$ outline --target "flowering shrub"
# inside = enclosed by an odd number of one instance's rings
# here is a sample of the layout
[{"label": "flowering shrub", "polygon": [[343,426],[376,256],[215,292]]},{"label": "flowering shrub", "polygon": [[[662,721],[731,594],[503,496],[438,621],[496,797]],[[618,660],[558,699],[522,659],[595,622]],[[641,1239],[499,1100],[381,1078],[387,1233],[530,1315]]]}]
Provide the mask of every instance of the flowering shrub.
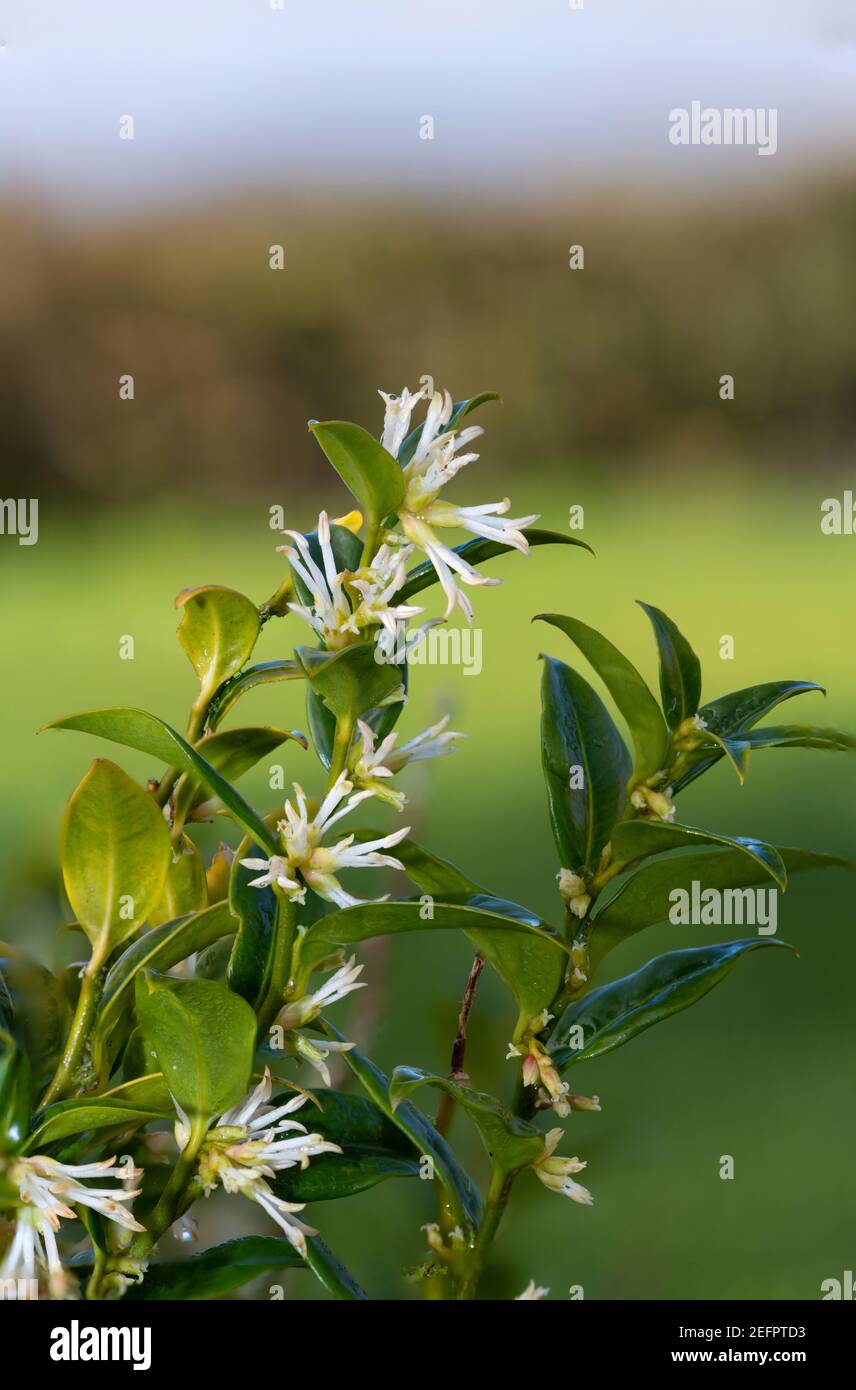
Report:
[{"label": "flowering shrub", "polygon": [[[425,393],[388,395],[381,441],[351,423],[312,423],[311,430],[361,509],[333,522],[322,512],[315,533],[286,532],[287,578],[260,608],[234,589],[210,585],[181,593],[179,640],[200,679],[184,735],[155,715],[128,708],[99,709],[57,720],[50,728],[87,732],[142,752],[163,768],[144,788],[111,761],[96,759],[69,802],[62,833],[62,871],[70,907],[91,951],[72,988],[11,946],[0,957],[0,1274],[54,1298],[212,1297],[225,1294],[265,1270],[306,1266],[336,1298],[365,1296],[310,1223],[312,1202],[348,1197],[386,1179],[430,1175],[438,1191],[438,1220],[425,1227],[424,1280],[439,1296],[472,1298],[511,1191],[526,1173],[583,1207],[594,1199],[578,1179],[586,1162],[558,1152],[575,1110],[600,1110],[599,1100],[576,1091],[576,1069],[699,1000],[750,950],[785,946],[771,933],[667,952],[630,975],[592,987],[606,955],[644,927],[668,920],[676,894],[743,894],[759,885],[783,890],[790,872],[845,861],[680,824],[674,802],[683,787],[725,758],[743,781],[752,750],[788,746],[851,748],[854,740],[831,729],[760,723],[782,701],[819,687],[807,681],[773,681],[702,703],[699,660],[669,617],[645,604],[659,650],[662,709],[633,665],[603,636],[571,616],[539,615],[572,642],[601,679],[632,735],[632,754],[599,695],[572,667],[549,655],[542,659],[542,762],[557,853],[557,922],[498,897],[413,841],[406,823],[391,833],[356,825],[355,811],[381,801],[407,820],[402,778],[410,762],[451,753],[461,735],[441,722],[400,742],[397,724],[407,705],[408,655],[432,627],[413,600],[432,583],[473,622],[469,589],[498,582],[480,567],[506,550],[583,542],[508,516],[509,501],[459,507],[441,496],[445,485],[478,455],[466,451],[482,431],[465,421],[490,395],[454,404],[448,393],[432,393],[423,424],[412,428],[412,412]],[[353,948],[370,937],[413,931],[462,931],[476,948],[448,1076],[401,1065],[387,1078],[327,1017],[341,999],[368,986]],[[224,723],[247,693],[268,682],[298,682],[306,692],[308,731],[321,768],[311,792],[296,784],[283,805],[262,815],[235,788],[242,774],[285,742],[311,740],[282,728]],[[473,1087],[464,1067],[467,1021],[484,963],[497,970],[517,1011],[509,1026],[515,1095],[506,1102]],[[279,1234],[240,1237],[178,1262],[162,1259],[162,1236],[217,1188],[258,1205]],[[445,1138],[456,1106],[477,1126],[491,1163],[484,1192],[463,1168]],[[205,865],[192,835],[215,812],[230,818],[243,838]],[[261,625],[287,617],[298,644],[287,659],[251,665]],[[354,871],[383,866],[403,878],[398,897],[373,898]],[[436,1124],[418,1106],[427,1086],[442,1093]],[[330,1057],[348,1067],[352,1088],[331,1088]],[[466,530],[473,538],[452,548],[441,537],[446,528]],[[311,1090],[296,1084],[301,1063],[315,1070]],[[544,1294],[532,1281],[520,1299]]]}]

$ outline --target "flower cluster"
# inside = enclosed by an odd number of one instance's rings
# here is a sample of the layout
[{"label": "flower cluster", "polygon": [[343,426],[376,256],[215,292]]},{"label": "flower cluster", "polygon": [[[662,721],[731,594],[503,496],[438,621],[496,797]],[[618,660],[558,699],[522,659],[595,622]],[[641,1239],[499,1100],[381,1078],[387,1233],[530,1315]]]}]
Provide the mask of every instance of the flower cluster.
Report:
[{"label": "flower cluster", "polygon": [[[56,1299],[64,1298],[68,1289],[68,1279],[59,1255],[57,1236],[62,1220],[75,1220],[77,1207],[85,1207],[99,1213],[108,1220],[130,1231],[141,1232],[144,1228],[135,1220],[126,1206],[141,1190],[128,1185],[143,1175],[128,1158],[118,1167],[116,1157],[83,1165],[64,1164],[45,1155],[14,1158],[8,1173],[9,1182],[18,1189],[21,1204],[16,1208],[14,1233],[0,1269],[0,1281],[10,1279],[38,1280],[40,1275],[46,1275],[49,1295]],[[88,1187],[83,1178],[118,1179],[123,1187]]]},{"label": "flower cluster", "polygon": [[[527,554],[530,546],[522,531],[538,519],[537,515],[520,518],[507,517],[510,499],[474,506],[462,507],[439,498],[440,491],[461,469],[478,458],[479,454],[459,452],[483,433],[482,427],[450,428],[454,408],[450,392],[434,391],[416,448],[404,467],[406,493],[398,515],[405,538],[423,552],[434,568],[447,600],[446,618],[458,604],[469,622],[473,621],[472,605],[456,581],[469,586],[495,585],[500,581],[483,576],[457,552],[439,539],[437,529],[456,528],[512,547]],[[406,387],[398,397],[381,392],[386,408],[381,444],[397,459],[409,429],[413,409],[425,394],[425,387],[413,394]]]},{"label": "flower cluster", "polygon": [[[226,1193],[242,1195],[257,1203],[274,1221],[301,1256],[306,1255],[306,1236],[317,1232],[296,1217],[306,1204],[291,1203],[274,1194],[267,1180],[278,1172],[297,1166],[304,1170],[314,1156],[325,1153],[343,1153],[339,1146],[324,1140],[319,1133],[309,1133],[301,1123],[287,1118],[306,1103],[308,1095],[300,1094],[276,1108],[268,1105],[272,1092],[271,1074],[266,1067],[263,1079],[242,1102],[222,1114],[207,1135],[199,1155],[198,1172],[206,1197],[220,1185]],[[176,1142],[182,1150],[190,1139],[190,1121],[176,1102],[178,1117],[175,1128]]]},{"label": "flower cluster", "polygon": [[362,901],[347,892],[338,881],[337,875],[342,869],[386,866],[402,870],[400,861],[379,851],[393,847],[408,835],[410,827],[406,827],[387,836],[355,845],[352,833],[331,846],[323,844],[323,838],[330,828],[364,800],[374,794],[372,790],[362,790],[351,796],[353,784],[342,771],[324,798],[314,817],[309,815],[305,794],[299,784],[294,784],[296,805],[286,800],[284,818],[277,826],[283,852],[268,859],[248,858],[241,861],[244,866],[261,874],[250,883],[254,887],[275,886],[291,901],[304,904],[307,886],[324,899],[342,907],[352,906]]}]

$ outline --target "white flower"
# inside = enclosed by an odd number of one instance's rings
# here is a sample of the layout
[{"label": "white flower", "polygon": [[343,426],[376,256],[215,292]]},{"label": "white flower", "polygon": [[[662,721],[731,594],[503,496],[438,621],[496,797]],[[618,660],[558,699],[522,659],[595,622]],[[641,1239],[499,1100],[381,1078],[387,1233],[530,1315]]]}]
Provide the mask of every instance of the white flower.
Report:
[{"label": "white flower", "polygon": [[[129,1181],[143,1175],[129,1160],[118,1167],[115,1157],[90,1164],[67,1165],[45,1156],[38,1155],[13,1159],[9,1174],[12,1183],[18,1187],[21,1205],[16,1209],[16,1225],[12,1240],[0,1268],[0,1279],[17,1278],[35,1279],[40,1271],[46,1271],[51,1298],[63,1298],[68,1283],[59,1254],[56,1236],[62,1219],[75,1219],[75,1207],[86,1206],[128,1230],[139,1232],[144,1230],[124,1205],[138,1195],[141,1189],[127,1187]],[[126,1187],[87,1187],[80,1179],[94,1177],[118,1179]]]},{"label": "white flower", "polygon": [[319,567],[312,555],[307,538],[297,531],[285,531],[295,544],[277,548],[288,557],[291,567],[311,593],[311,605],[290,602],[288,608],[303,618],[323,640],[328,650],[338,650],[361,639],[365,630],[382,625],[394,639],[398,624],[423,612],[422,608],[411,605],[390,606],[391,599],[406,579],[406,562],[413,548],[408,546],[397,549],[386,542],[380,547],[370,565],[353,572],[338,570],[332,547],[329,518],[325,511],[318,518],[318,537],[323,568]]},{"label": "white flower", "polygon": [[315,1038],[311,1040],[301,1033],[292,1031],[285,1034],[284,1049],[298,1056],[316,1070],[327,1087],[331,1086],[331,1077],[326,1062],[328,1055],[352,1050],[356,1044],[352,1042],[336,1042]]},{"label": "white flower", "polygon": [[291,537],[296,545],[277,547],[278,551],[286,555],[292,568],[310,592],[312,599],[312,607],[294,603],[288,603],[289,609],[304,618],[322,637],[329,649],[337,649],[358,636],[358,629],[353,619],[350,603],[344,590],[344,575],[338,571],[330,540],[329,520],[326,511],[319,515],[318,536],[322,556],[323,572],[313,558],[306,537],[297,531],[286,530],[285,534]]},{"label": "white flower", "polygon": [[534,1280],[530,1280],[525,1289],[514,1301],[534,1301],[539,1300],[549,1295],[549,1288],[535,1285]]},{"label": "white flower", "polygon": [[400,397],[378,391],[385,403],[385,416],[381,444],[396,459],[401,446],[409,431],[412,412],[418,401],[424,398],[425,386],[413,394],[405,387]]},{"label": "white flower", "polygon": [[384,786],[382,779],[390,778],[408,763],[445,755],[453,751],[454,742],[465,736],[457,732],[444,732],[449,719],[449,715],[396,749],[397,732],[391,733],[376,747],[374,730],[361,719],[358,724],[361,739],[361,750],[353,765],[352,773],[355,785],[372,791],[378,798],[396,806],[399,811],[403,809],[405,798],[403,793]]},{"label": "white flower", "polygon": [[285,1029],[296,1029],[309,1022],[320,1014],[323,1009],[339,1001],[355,990],[366,987],[366,983],[358,980],[364,966],[355,964],[357,957],[353,956],[338,969],[315,991],[287,1004],[279,1016],[279,1022]]},{"label": "white flower", "polygon": [[[343,1153],[339,1146],[326,1141],[317,1133],[307,1133],[305,1125],[287,1118],[309,1099],[302,1093],[276,1108],[268,1105],[272,1091],[270,1071],[266,1068],[262,1081],[237,1105],[223,1113],[207,1135],[199,1155],[199,1175],[206,1197],[219,1185],[228,1193],[243,1195],[261,1206],[279,1226],[293,1247],[305,1258],[307,1234],[316,1234],[315,1230],[295,1218],[295,1213],[303,1211],[303,1205],[286,1202],[273,1192],[266,1181],[280,1171],[296,1166],[306,1169],[312,1157],[325,1153]],[[187,1117],[176,1102],[178,1117],[176,1137],[180,1148],[186,1144],[190,1132]]]},{"label": "white flower", "polygon": [[[314,819],[309,818],[304,791],[294,783],[296,806],[289,801],[285,802],[285,819],[278,824],[283,853],[268,860],[252,858],[240,861],[246,867],[264,872],[251,883],[253,887],[275,882],[291,901],[305,902],[306,884],[321,897],[342,907],[351,906],[363,901],[345,892],[335,875],[342,869],[387,866],[403,870],[401,862],[378,851],[393,847],[409,834],[409,827],[384,837],[354,845],[354,835],[347,836],[332,846],[323,846],[322,840],[326,830],[374,792],[365,789],[352,796],[343,807],[340,803],[353,791],[353,785],[343,771],[325,797]],[[303,883],[297,879],[298,870]]]},{"label": "white flower", "polygon": [[544,1154],[531,1165],[541,1182],[551,1190],[568,1197],[577,1203],[589,1205],[593,1203],[592,1194],[582,1185],[574,1181],[571,1175],[581,1172],[585,1169],[586,1163],[576,1158],[553,1157],[556,1147],[564,1132],[559,1128],[555,1128],[546,1133]]},{"label": "white flower", "polygon": [[[417,448],[404,469],[406,495],[397,512],[406,538],[425,552],[436,572],[447,599],[446,618],[458,603],[470,623],[473,619],[472,605],[458,586],[455,577],[468,586],[493,585],[501,581],[485,577],[437,536],[434,528],[457,527],[528,553],[529,544],[522,530],[538,519],[537,515],[514,519],[504,515],[510,508],[509,499],[465,508],[437,499],[441,488],[468,464],[480,457],[475,453],[458,453],[461,449],[484,432],[477,426],[447,430],[454,409],[449,391],[433,394]],[[411,410],[422,393],[412,396],[406,389],[398,399],[381,393],[387,405],[382,442],[396,457],[409,427]]]}]

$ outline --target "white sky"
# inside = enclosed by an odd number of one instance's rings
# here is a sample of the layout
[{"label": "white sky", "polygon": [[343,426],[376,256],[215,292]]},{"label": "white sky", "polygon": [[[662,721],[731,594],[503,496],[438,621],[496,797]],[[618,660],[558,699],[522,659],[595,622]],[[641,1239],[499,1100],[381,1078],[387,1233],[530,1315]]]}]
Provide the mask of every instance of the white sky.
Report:
[{"label": "white sky", "polygon": [[[0,0],[0,182],[81,205],[123,205],[257,184],[408,185],[424,190],[513,188],[521,182],[548,182],[565,192],[581,179],[733,177],[771,183],[818,159],[851,160],[856,134],[856,0],[586,0],[579,11],[567,0],[286,0],[274,10],[269,0]],[[674,148],[667,140],[668,111],[695,100],[705,105],[778,108],[779,150],[775,159],[760,159],[749,149]],[[117,139],[122,114],[135,116],[135,142]],[[419,117],[434,117],[435,141],[418,140]]]}]

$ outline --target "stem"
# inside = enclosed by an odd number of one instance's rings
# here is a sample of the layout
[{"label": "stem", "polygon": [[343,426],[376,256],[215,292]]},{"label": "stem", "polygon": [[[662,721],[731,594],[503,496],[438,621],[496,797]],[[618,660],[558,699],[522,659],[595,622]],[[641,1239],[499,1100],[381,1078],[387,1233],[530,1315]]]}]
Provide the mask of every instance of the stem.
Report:
[{"label": "stem", "polygon": [[277,915],[269,976],[263,998],[257,1010],[259,1041],[263,1039],[276,1016],[285,1003],[285,992],[291,978],[293,949],[296,929],[297,907],[280,889],[275,888],[277,900]]},{"label": "stem", "polygon": [[[467,1041],[467,1027],[479,977],[484,965],[484,959],[478,951],[474,957],[466,985],[458,1018],[457,1030],[451,1053],[450,1080],[461,1082],[467,1081],[468,1077],[464,1067]],[[447,1137],[456,1102],[452,1096],[444,1091],[439,1104],[435,1124],[435,1128],[443,1137]]]},{"label": "stem", "polygon": [[470,1300],[474,1298],[489,1248],[497,1232],[510,1192],[513,1178],[494,1165],[485,1204],[484,1213],[468,1263],[458,1288],[457,1296],[458,1300]]},{"label": "stem", "polygon": [[350,750],[355,724],[354,715],[350,714],[338,716],[337,721],[328,780],[328,789],[333,786],[338,777],[345,768]]},{"label": "stem", "polygon": [[185,1192],[193,1177],[198,1153],[207,1134],[209,1121],[206,1116],[195,1116],[191,1123],[191,1132],[188,1142],[179,1155],[164,1191],[148,1219],[146,1230],[137,1235],[128,1252],[130,1259],[144,1259],[162,1235],[168,1230],[182,1210]]},{"label": "stem", "polygon": [[[201,692],[191,708],[184,737],[191,745],[195,745],[204,728],[210,702],[213,697],[214,692]],[[153,795],[156,802],[160,807],[166,805],[181,774],[181,770],[174,767],[168,767],[163,774]]]},{"label": "stem", "polygon": [[93,952],[85,970],[74,1015],[63,1053],[55,1074],[40,1103],[40,1109],[62,1098],[65,1092],[75,1085],[75,1077],[82,1059],[94,1021],[96,1009],[101,989],[101,976],[109,940],[106,934],[93,948]]}]

